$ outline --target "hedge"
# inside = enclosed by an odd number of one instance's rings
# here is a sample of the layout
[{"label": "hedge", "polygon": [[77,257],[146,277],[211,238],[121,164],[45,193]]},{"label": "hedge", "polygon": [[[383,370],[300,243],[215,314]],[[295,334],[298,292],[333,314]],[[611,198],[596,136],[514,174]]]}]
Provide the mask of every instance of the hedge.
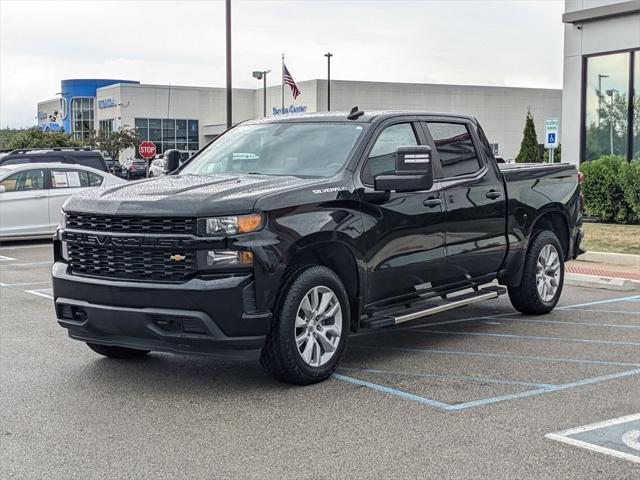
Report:
[{"label": "hedge", "polygon": [[624,157],[613,155],[608,155],[592,161],[583,163],[580,168],[585,177],[583,188],[585,199],[585,206],[588,213],[597,217],[602,221],[618,223],[638,223],[640,219],[640,162],[628,163]]}]

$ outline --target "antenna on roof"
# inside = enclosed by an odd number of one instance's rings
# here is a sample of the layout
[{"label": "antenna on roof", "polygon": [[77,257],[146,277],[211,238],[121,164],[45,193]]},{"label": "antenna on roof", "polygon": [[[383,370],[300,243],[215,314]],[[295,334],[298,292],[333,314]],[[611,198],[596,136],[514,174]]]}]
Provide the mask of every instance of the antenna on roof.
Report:
[{"label": "antenna on roof", "polygon": [[347,117],[348,120],[355,120],[361,116],[366,112],[359,110],[359,106],[354,106],[351,110]]}]

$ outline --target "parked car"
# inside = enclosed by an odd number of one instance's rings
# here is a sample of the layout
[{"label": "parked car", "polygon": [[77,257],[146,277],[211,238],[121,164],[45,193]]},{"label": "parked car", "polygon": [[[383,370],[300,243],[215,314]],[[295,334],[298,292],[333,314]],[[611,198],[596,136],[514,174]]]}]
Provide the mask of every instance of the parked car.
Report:
[{"label": "parked car", "polygon": [[[85,342],[96,352],[109,357],[132,358],[154,351],[201,353],[261,350],[261,364],[278,379],[295,384],[309,384],[328,378],[337,367],[351,332],[394,327],[420,318],[508,294],[514,309],[529,315],[547,314],[556,306],[562,292],[565,261],[578,257],[583,236],[580,180],[574,164],[498,164],[479,123],[472,117],[451,114],[408,112],[364,112],[354,109],[351,113],[311,114],[245,122],[230,129],[177,171],[149,181],[74,196],[65,206],[66,222],[54,241],[53,292],[58,323],[75,339]],[[179,166],[179,152],[165,152],[168,169]]]},{"label": "parked car", "polygon": [[165,162],[163,158],[158,158],[153,160],[150,166],[149,173],[149,177],[154,177],[165,175],[168,173],[165,166]]},{"label": "parked car", "polygon": [[110,173],[119,177],[122,177],[122,171],[123,173],[122,165],[119,160],[115,160],[111,157],[103,154],[104,159],[106,163]]},{"label": "parked car", "polygon": [[109,172],[108,166],[100,151],[87,148],[62,148],[40,149],[25,149],[13,150],[6,155],[0,158],[0,166],[28,163],[53,163],[76,164],[93,168],[105,172]]},{"label": "parked car", "polygon": [[50,239],[60,222],[62,205],[72,195],[95,187],[116,185],[126,182],[114,176],[93,168],[78,165],[43,163],[24,163],[26,164],[7,165],[0,167],[0,240],[46,237]]},{"label": "parked car", "polygon": [[127,180],[146,177],[147,173],[147,161],[143,159],[130,158],[125,161],[123,168],[123,172],[122,176]]}]

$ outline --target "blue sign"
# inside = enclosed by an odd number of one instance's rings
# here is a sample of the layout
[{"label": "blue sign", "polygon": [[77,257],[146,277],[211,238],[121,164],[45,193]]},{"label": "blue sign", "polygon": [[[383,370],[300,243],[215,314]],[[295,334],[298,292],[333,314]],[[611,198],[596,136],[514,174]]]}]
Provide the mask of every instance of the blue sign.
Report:
[{"label": "blue sign", "polygon": [[111,98],[100,99],[98,102],[98,108],[101,109],[107,108],[114,107],[117,105],[117,101],[115,97],[109,97]]},{"label": "blue sign", "polygon": [[308,106],[304,105],[298,105],[300,106],[292,105],[288,106],[290,107],[279,108],[273,107],[272,112],[273,115],[279,115],[293,113],[302,113],[306,112]]},{"label": "blue sign", "polygon": [[548,134],[547,143],[550,144],[555,144],[556,142],[556,133],[550,133]]}]

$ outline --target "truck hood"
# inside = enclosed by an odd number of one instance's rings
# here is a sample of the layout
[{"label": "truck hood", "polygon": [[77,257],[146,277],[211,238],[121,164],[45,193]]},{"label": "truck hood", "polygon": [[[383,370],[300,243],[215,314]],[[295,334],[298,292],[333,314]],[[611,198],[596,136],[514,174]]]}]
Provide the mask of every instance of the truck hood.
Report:
[{"label": "truck hood", "polygon": [[207,216],[246,213],[251,212],[260,197],[290,190],[295,188],[325,183],[325,179],[305,179],[291,176],[244,175],[221,174],[209,176],[183,175],[172,175],[101,188],[87,190],[72,197],[65,203],[63,209],[67,211],[113,215],[130,215]]}]

